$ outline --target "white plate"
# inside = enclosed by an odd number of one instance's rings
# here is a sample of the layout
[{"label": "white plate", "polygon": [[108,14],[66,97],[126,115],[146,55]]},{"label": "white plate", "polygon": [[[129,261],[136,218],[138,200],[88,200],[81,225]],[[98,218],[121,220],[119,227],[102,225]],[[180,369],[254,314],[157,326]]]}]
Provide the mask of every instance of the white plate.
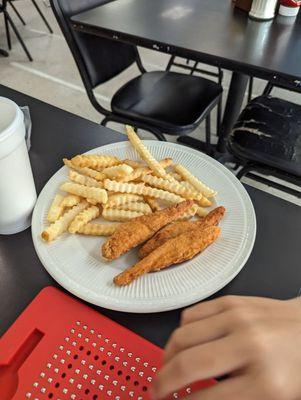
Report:
[{"label": "white plate", "polygon": [[[147,274],[130,285],[122,288],[115,286],[112,282],[113,277],[137,261],[136,249],[110,263],[103,261],[100,256],[100,248],[105,239],[78,235],[65,234],[50,244],[44,243],[39,235],[46,224],[46,217],[49,206],[61,183],[67,180],[67,168],[63,167],[49,180],[40,194],[33,214],[32,233],[35,249],[44,267],[57,282],[73,294],[89,302],[109,309],[139,313],[160,312],[179,308],[192,304],[213,294],[229,283],[242,269],[252,250],[256,234],[256,219],[252,203],[245,189],[232,173],[215,160],[195,150],[177,144],[154,141],[144,141],[147,146],[157,159],[172,157],[176,163],[181,163],[204,182],[218,191],[217,204],[225,206],[227,211],[224,219],[221,224],[222,230],[221,237],[211,246],[192,260],[156,273]],[[128,142],[121,142],[91,150],[91,153],[102,153],[124,158],[139,159],[135,151]]]}]

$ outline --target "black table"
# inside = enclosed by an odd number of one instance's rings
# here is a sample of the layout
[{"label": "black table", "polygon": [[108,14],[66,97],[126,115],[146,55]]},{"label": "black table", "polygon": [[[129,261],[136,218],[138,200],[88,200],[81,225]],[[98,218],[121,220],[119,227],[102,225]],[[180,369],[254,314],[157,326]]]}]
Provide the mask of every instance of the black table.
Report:
[{"label": "black table", "polygon": [[[216,295],[237,294],[267,296],[284,299],[297,296],[301,285],[300,250],[299,239],[301,235],[301,215],[299,207],[247,186],[257,214],[258,232],[254,249],[250,258],[242,272],[229,285]],[[101,145],[124,140],[124,136],[113,131],[7,88],[0,86],[0,96],[5,96],[15,101],[21,106],[29,105],[33,122],[32,143],[30,155],[36,186],[39,193],[51,175],[62,165],[62,159]],[[0,236],[0,335],[2,335],[22,311],[42,288],[49,285],[56,285],[41,264],[34,250],[30,229],[21,233],[9,236]],[[155,314],[126,314],[97,308],[101,312],[160,346],[164,346],[168,337],[178,324],[180,310]]]},{"label": "black table", "polygon": [[[91,33],[127,43],[144,47],[210,64],[234,71],[232,77],[223,121],[219,139],[218,150],[225,151],[225,140],[238,116],[244,96],[249,76],[253,76],[271,81],[276,84],[283,84],[287,83],[294,87],[300,87],[301,67],[301,14],[295,23],[294,19],[278,16],[274,21],[260,22],[248,19],[246,13],[233,8],[230,0],[117,0],[74,16],[72,20],[74,29]],[[182,138],[186,141],[190,138]]]}]

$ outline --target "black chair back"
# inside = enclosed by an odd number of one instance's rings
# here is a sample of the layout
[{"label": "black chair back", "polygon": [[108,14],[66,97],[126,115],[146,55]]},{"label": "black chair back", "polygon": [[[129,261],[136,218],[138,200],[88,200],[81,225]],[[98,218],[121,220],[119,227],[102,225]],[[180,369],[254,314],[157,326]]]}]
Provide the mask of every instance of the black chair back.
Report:
[{"label": "black chair back", "polygon": [[111,40],[90,34],[77,32],[72,29],[71,17],[81,12],[86,11],[98,6],[103,5],[113,0],[51,0],[51,5],[54,13],[71,51],[76,63],[89,96],[89,92],[98,85],[107,81],[114,77],[124,70],[136,61],[137,55],[136,47]]}]

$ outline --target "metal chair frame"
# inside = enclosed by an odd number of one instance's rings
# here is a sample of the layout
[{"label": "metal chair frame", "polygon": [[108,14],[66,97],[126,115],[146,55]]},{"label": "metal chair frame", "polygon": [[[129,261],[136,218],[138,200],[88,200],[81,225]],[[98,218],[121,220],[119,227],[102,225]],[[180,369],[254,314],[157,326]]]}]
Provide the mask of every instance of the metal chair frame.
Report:
[{"label": "metal chair frame", "polygon": [[7,6],[8,0],[3,0],[1,11],[1,13],[2,11],[4,16],[5,30],[6,32],[7,44],[10,51],[12,47],[11,44],[10,27],[11,27],[15,34],[29,60],[29,61],[33,61],[33,59],[19,32],[16,26],[7,10]]},{"label": "metal chair frame", "polygon": [[[269,167],[259,163],[251,162],[247,162],[243,167],[236,175],[240,181],[243,177],[248,177],[254,180],[274,188],[285,192],[298,198],[301,198],[301,178],[295,175],[287,173],[276,168]],[[282,180],[293,184],[300,187],[300,191],[294,189],[289,187],[265,178],[256,174],[256,172],[265,175],[273,176]]]},{"label": "metal chair frame", "polygon": [[[51,27],[41,9],[36,1],[37,0],[31,0],[38,13],[42,19],[48,30],[52,35],[53,31]],[[10,5],[23,25],[24,25],[25,27],[26,23],[21,15],[17,9],[14,4],[14,0],[7,0]]]}]

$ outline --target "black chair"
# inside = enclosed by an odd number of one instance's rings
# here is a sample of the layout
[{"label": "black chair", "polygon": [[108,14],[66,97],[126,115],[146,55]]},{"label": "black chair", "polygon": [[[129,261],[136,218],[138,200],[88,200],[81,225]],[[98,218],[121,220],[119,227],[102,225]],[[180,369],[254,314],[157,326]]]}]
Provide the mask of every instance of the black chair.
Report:
[{"label": "black chair", "polygon": [[[31,0],[32,3],[36,9],[38,13],[42,19],[48,30],[52,35],[53,31],[51,27],[41,9],[36,1],[37,0]],[[15,0],[7,0],[10,5],[23,25],[24,25],[25,27],[26,23],[21,15],[17,9],[14,3],[15,3]]]},{"label": "black chair", "polygon": [[[172,67],[182,68],[189,71],[190,75],[192,75],[196,73],[213,77],[217,79],[218,84],[222,86],[224,74],[222,69],[218,67],[216,72],[203,69],[199,67],[199,61],[193,61],[186,58],[186,63],[181,63],[176,60],[176,56],[173,54],[170,58],[166,68],[167,71],[170,71]],[[216,130],[216,134],[219,135],[221,125],[222,113],[222,106],[223,100],[221,95],[219,102],[217,106],[217,113]],[[192,61],[192,65],[189,64]]]},{"label": "black chair", "polygon": [[[109,2],[108,0],[92,0],[88,2],[84,0],[51,0],[51,4],[56,17],[73,55],[77,65],[89,98],[96,110],[105,116],[102,125],[106,125],[109,121],[113,121],[124,124],[130,124],[138,128],[144,129],[152,133],[160,140],[166,140],[163,134],[184,135],[195,129],[203,120],[207,120],[207,143],[209,148],[210,134],[208,122],[211,110],[218,104],[222,91],[222,87],[214,82],[198,77],[164,71],[146,72],[143,67],[136,47],[112,40],[73,30],[70,18],[74,15],[81,12]],[[113,97],[111,103],[111,111],[106,109],[98,103],[93,92],[94,88],[119,74],[133,63],[137,63],[141,74],[121,87]]]},{"label": "black chair", "polygon": [[259,96],[251,101],[242,112],[230,136],[228,143],[228,148],[230,152],[238,161],[244,167],[238,172],[237,176],[240,180],[243,176],[248,176],[256,180],[280,190],[284,191],[300,198],[301,192],[292,188],[267,178],[272,176],[301,187],[301,106],[285,100],[269,96]]},{"label": "black chair", "polygon": [[33,61],[32,57],[20,34],[10,15],[7,10],[7,0],[3,0],[2,4],[0,4],[0,13],[2,12],[4,16],[5,29],[6,33],[7,42],[9,50],[12,48],[11,43],[10,30],[9,28],[11,27],[15,34],[29,60],[29,61]]}]

